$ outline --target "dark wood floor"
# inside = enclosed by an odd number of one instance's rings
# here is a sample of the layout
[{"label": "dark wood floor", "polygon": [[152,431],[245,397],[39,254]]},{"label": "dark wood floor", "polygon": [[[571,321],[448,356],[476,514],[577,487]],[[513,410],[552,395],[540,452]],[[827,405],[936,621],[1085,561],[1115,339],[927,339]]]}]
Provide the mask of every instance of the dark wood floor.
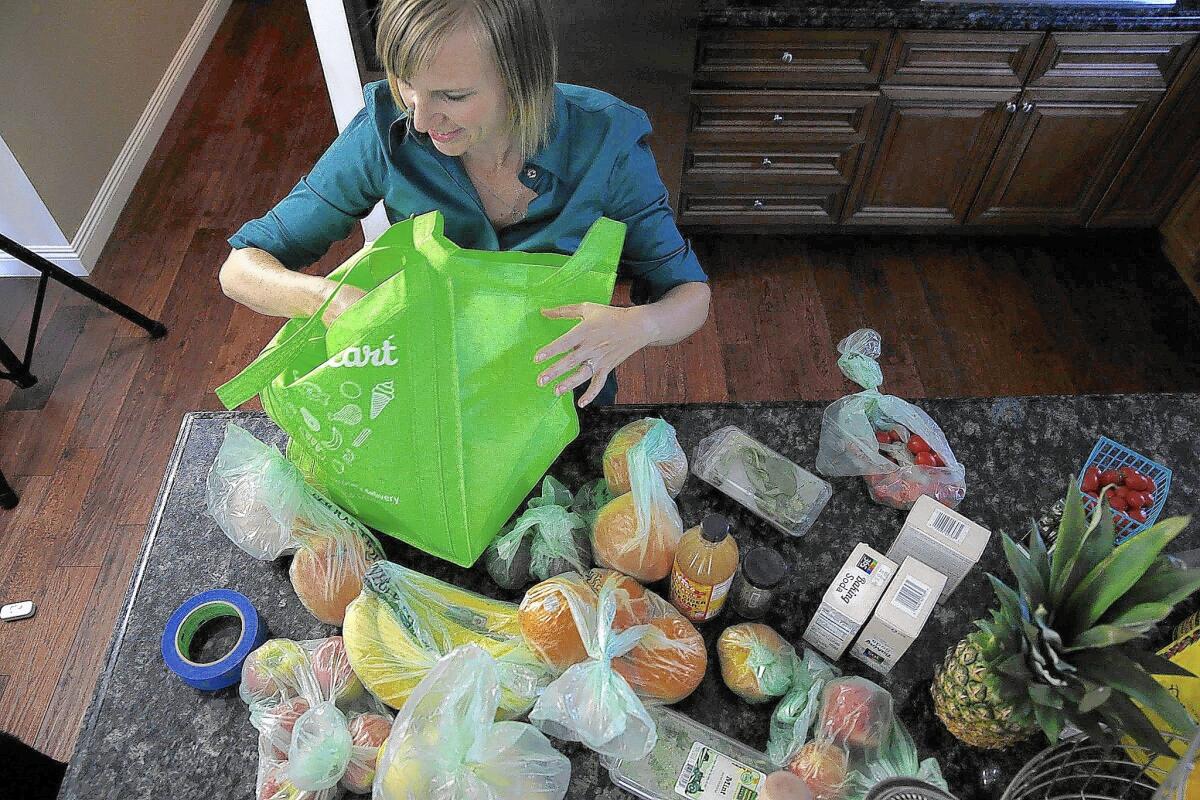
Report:
[{"label": "dark wood floor", "polygon": [[[17,511],[0,512],[0,599],[34,599],[40,611],[29,621],[0,625],[0,726],[60,758],[69,758],[82,714],[91,695],[182,413],[219,407],[211,389],[248,362],[279,325],[226,301],[215,280],[229,234],[248,218],[259,215],[295,183],[336,133],[303,3],[276,0],[249,5],[236,2],[177,109],[94,272],[94,282],[169,324],[169,338],[151,343],[134,328],[73,297],[52,291],[35,361],[40,384],[22,392],[0,382],[0,464],[24,497]],[[1152,237],[1127,234],[1092,240],[953,240],[853,237],[805,238],[772,236],[698,239],[695,244],[712,277],[714,304],[706,326],[683,345],[640,353],[620,369],[621,403],[832,399],[851,389],[836,370],[836,342],[861,325],[875,326],[884,336],[886,389],[910,397],[1200,390],[1200,307],[1160,256]],[[21,343],[34,282],[0,279],[0,336]],[[362,245],[358,233],[313,268],[323,273]]]}]

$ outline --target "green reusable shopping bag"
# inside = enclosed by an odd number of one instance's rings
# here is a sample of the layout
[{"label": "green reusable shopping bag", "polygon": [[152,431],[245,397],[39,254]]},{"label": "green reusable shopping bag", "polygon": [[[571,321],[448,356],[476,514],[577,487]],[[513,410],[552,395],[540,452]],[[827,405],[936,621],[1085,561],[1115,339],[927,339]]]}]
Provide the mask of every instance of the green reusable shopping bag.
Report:
[{"label": "green reusable shopping bag", "polygon": [[372,527],[456,564],[471,566],[568,443],[578,435],[579,424],[571,392],[556,398],[552,386],[538,387],[535,380],[546,365],[533,363],[536,351],[573,327],[577,321],[545,319],[541,309],[581,302],[610,303],[626,225],[602,217],[593,224],[574,255],[466,250],[444,237],[442,214],[431,212],[393,225],[372,245],[330,274],[331,278],[369,292],[326,328],[320,319],[324,306],[311,317],[289,320],[254,362],[216,392],[231,410],[258,394],[267,413],[290,437],[288,455],[330,498]]}]

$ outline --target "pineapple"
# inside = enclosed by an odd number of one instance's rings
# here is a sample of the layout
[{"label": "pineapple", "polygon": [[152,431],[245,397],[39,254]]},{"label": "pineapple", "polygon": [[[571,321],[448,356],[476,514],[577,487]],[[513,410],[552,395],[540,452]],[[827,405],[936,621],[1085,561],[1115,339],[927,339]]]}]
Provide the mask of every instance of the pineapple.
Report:
[{"label": "pineapple", "polygon": [[1188,518],[1166,519],[1116,547],[1112,517],[1102,499],[1089,522],[1077,484],[1072,480],[1052,559],[1048,554],[1038,528],[1033,524],[1028,552],[1005,535],[1002,544],[1018,588],[1014,589],[989,574],[1000,607],[948,653],[935,675],[931,690],[936,714],[953,735],[969,745],[991,749],[1007,747],[1041,731],[1054,743],[1068,721],[1097,740],[1112,741],[1105,729],[1130,735],[1140,744],[1157,752],[1168,752],[1166,743],[1141,708],[1153,710],[1176,732],[1189,738],[1197,727],[1183,706],[1150,676],[1154,674],[1191,674],[1151,652],[1138,640],[1171,612],[1173,606],[1200,588],[1200,569],[1178,569],[1159,554],[1186,526]]}]

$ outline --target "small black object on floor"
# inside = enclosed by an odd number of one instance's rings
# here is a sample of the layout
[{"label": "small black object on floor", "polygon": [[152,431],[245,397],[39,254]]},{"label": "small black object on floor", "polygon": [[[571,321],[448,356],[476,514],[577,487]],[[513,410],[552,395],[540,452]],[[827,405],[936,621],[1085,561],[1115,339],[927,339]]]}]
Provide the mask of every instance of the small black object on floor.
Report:
[{"label": "small black object on floor", "polygon": [[57,797],[67,765],[41,753],[18,738],[0,731],[0,785],[8,787],[12,797],[24,800],[52,800]]}]

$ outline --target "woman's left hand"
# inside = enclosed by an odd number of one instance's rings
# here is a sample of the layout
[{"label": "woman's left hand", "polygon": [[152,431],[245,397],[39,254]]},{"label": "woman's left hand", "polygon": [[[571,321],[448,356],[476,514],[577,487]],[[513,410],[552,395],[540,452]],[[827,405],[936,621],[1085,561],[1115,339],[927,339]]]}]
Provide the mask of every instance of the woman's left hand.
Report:
[{"label": "woman's left hand", "polygon": [[577,404],[582,408],[591,402],[604,386],[612,370],[652,341],[651,323],[645,306],[625,308],[592,303],[581,303],[542,310],[543,316],[553,319],[577,319],[582,320],[569,331],[539,351],[535,356],[535,364],[565,354],[539,376],[538,385],[543,387],[561,376],[568,375],[555,387],[558,395],[572,390],[590,379],[590,385]]}]

